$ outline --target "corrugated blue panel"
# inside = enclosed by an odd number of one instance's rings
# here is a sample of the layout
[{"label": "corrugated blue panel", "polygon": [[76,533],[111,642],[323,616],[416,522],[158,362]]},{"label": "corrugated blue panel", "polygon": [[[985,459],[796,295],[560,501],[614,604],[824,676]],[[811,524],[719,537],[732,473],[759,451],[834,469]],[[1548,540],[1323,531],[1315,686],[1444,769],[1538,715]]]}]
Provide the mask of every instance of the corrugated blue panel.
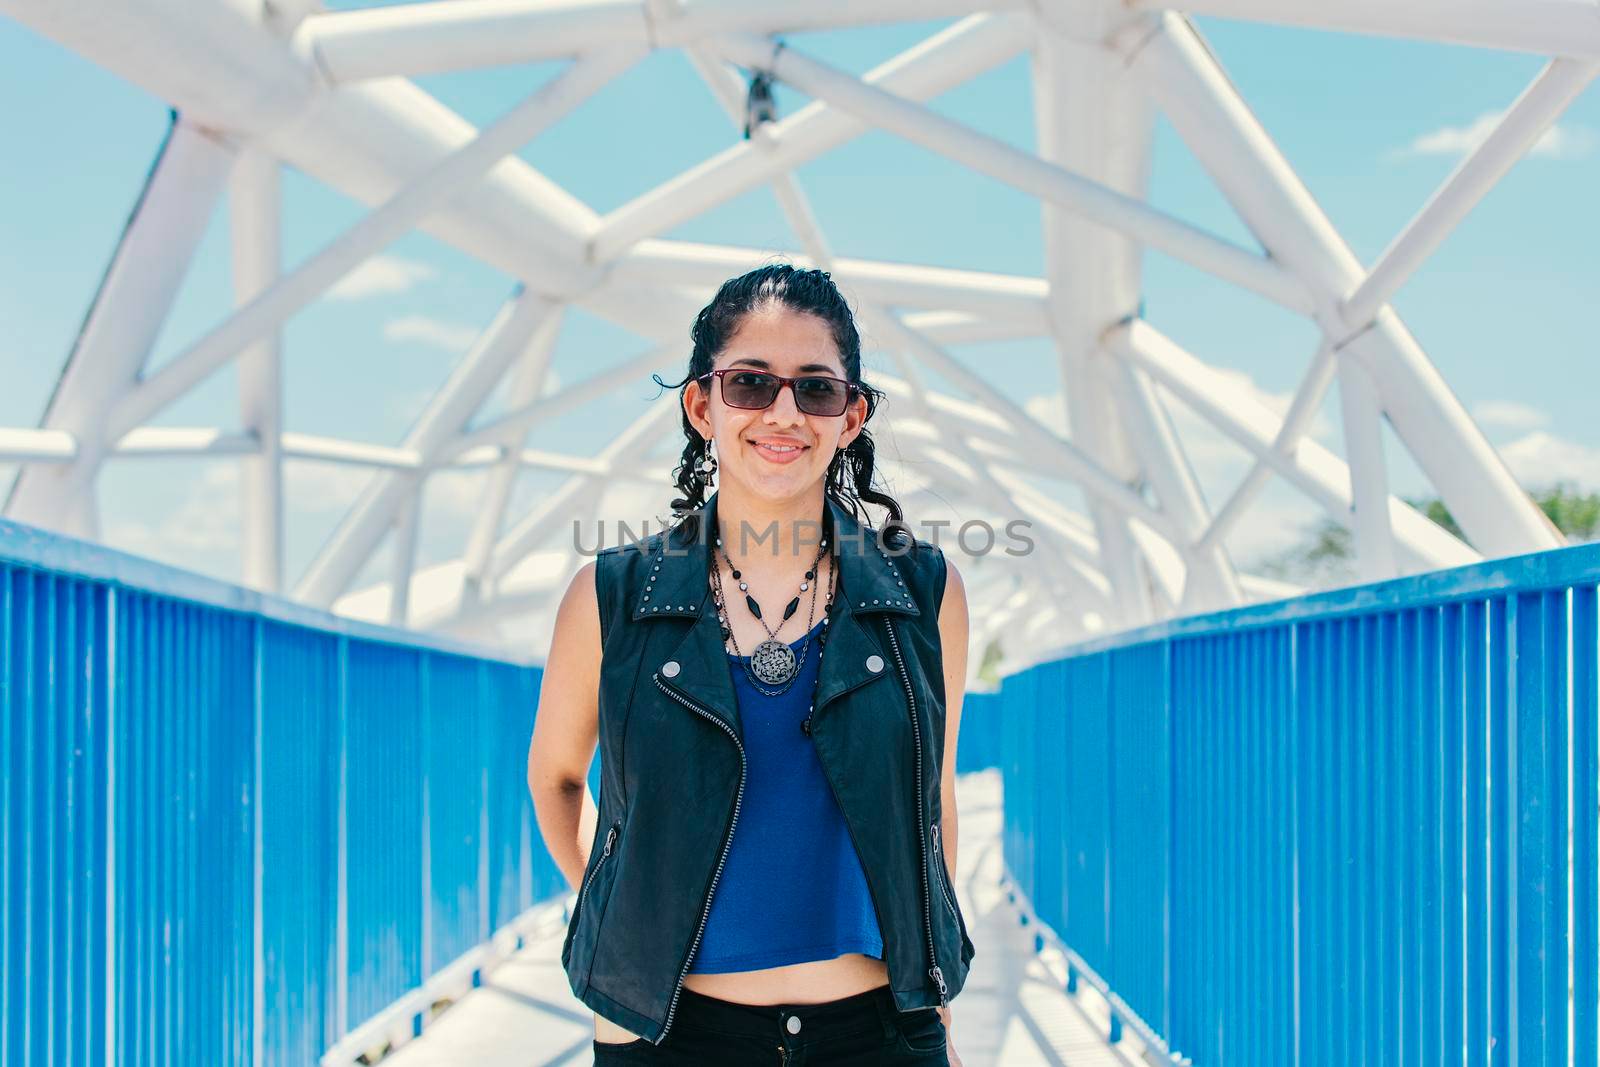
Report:
[{"label": "corrugated blue panel", "polygon": [[1512,728],[1515,732],[1515,875],[1516,947],[1515,1048],[1519,1063],[1564,1063],[1567,1058],[1567,834],[1566,597],[1561,591],[1519,594],[1512,603],[1513,656],[1510,689],[1514,705]]},{"label": "corrugated blue panel", "polygon": [[489,931],[479,890],[488,891],[487,869],[480,870],[480,843],[487,826],[487,769],[480,740],[480,664],[474,660],[432,653],[425,656],[423,734],[428,884],[430,888],[423,968],[425,974],[435,971],[487,939]]},{"label": "corrugated blue panel", "polygon": [[[531,672],[503,664],[485,664],[481,682],[484,688],[481,758],[487,773],[486,797],[487,835],[486,839],[488,920],[491,929],[499,929],[536,901],[558,892],[560,887],[533,884],[534,858],[530,846],[535,845],[543,853],[542,837],[532,833],[533,811],[527,784],[527,752],[531,737],[538,680]],[[554,867],[546,855],[543,870]]]},{"label": "corrugated blue panel", "polygon": [[253,798],[254,734],[253,622],[215,609],[128,592],[117,593],[112,778],[115,784],[113,845],[117,889],[113,925],[115,979],[118,995],[114,1061],[129,1065],[248,1062],[252,1050],[254,865]]},{"label": "corrugated blue panel", "polygon": [[346,850],[349,1025],[357,1025],[420,984],[423,978],[424,897],[426,882],[423,810],[422,651],[353,640],[347,642],[346,692]]},{"label": "corrugated blue panel", "polygon": [[[1171,1048],[1204,1065],[1595,1064],[1600,1036],[1600,750],[1600,550],[1587,546],[1168,624],[1093,642],[1009,680],[1002,691],[1007,865],[1039,914]],[[1032,679],[1056,673],[1068,696],[1064,718]],[[1096,688],[1109,654],[1111,686]]]},{"label": "corrugated blue panel", "polygon": [[339,984],[338,934],[340,757],[343,728],[340,639],[316,630],[260,621],[258,636],[259,735],[261,855],[262,1062],[287,1067],[314,1062],[340,1035],[336,1009]]},{"label": "corrugated blue panel", "polygon": [[[537,839],[524,773],[539,672],[532,667],[472,657],[453,642],[351,622],[35,530],[0,521],[0,908],[0,1066],[314,1063],[331,1043],[425,979],[424,956],[456,957],[527,906],[567,888]],[[425,825],[425,785],[435,790]]]},{"label": "corrugated blue panel", "polygon": [[1573,1063],[1600,1064],[1600,622],[1597,618],[1597,591],[1592,585],[1572,590],[1573,699],[1572,708],[1573,985],[1574,1024]]},{"label": "corrugated blue panel", "polygon": [[[1049,789],[1048,804],[1065,804],[1060,816],[1065,853],[1066,912],[1063,926],[1070,943],[1089,966],[1102,973],[1109,969],[1108,901],[1110,870],[1110,808],[1109,655],[1097,654],[1066,662],[1067,723],[1071,744],[1053,744],[1048,752],[1065,752],[1071,759],[1065,768],[1064,791],[1054,785],[1063,766],[1051,758],[1039,775],[1040,788]],[[1040,912],[1045,921],[1057,924],[1057,918]],[[1034,861],[1039,865],[1048,861],[1042,854]]]},{"label": "corrugated blue panel", "polygon": [[1166,999],[1168,956],[1167,947],[1170,844],[1170,758],[1167,679],[1170,646],[1155,643],[1111,652],[1111,737],[1113,805],[1111,815],[1111,960],[1106,978],[1135,1012],[1165,1029],[1169,1024]]},{"label": "corrugated blue panel", "polygon": [[107,869],[106,772],[109,727],[107,614],[106,591],[79,581],[0,565],[0,765],[5,771],[0,793],[0,908],[5,916],[0,945],[0,1063],[9,1067],[47,1063],[106,1064],[107,1003],[105,994]]}]

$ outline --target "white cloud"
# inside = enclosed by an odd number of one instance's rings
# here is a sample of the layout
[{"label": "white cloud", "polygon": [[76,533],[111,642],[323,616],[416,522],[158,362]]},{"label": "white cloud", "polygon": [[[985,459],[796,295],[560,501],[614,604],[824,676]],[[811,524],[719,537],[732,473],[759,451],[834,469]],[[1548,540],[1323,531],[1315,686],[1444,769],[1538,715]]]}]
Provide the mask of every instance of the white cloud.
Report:
[{"label": "white cloud", "polygon": [[[105,541],[118,549],[190,570],[205,569],[206,560],[196,558],[235,549],[240,538],[239,465],[236,461],[216,461],[206,464],[188,485],[180,503],[153,522],[132,518],[118,519],[108,525]],[[236,581],[236,574],[222,576]]]},{"label": "white cloud", "polygon": [[[1463,156],[1479,147],[1496,128],[1503,116],[1504,112],[1486,112],[1466,126],[1446,126],[1418,136],[1399,154],[1406,155],[1430,155]],[[1553,125],[1544,132],[1529,151],[1527,155],[1556,159],[1574,159],[1588,155],[1595,145],[1595,137],[1588,128],[1566,125]]]},{"label": "white cloud", "polygon": [[388,322],[383,329],[385,338],[392,341],[413,341],[453,352],[465,351],[477,338],[480,332],[475,326],[448,322],[420,315],[409,315]]},{"label": "white cloud", "polygon": [[1487,401],[1474,406],[1472,414],[1476,421],[1485,426],[1497,426],[1515,430],[1535,429],[1548,424],[1549,414],[1532,406],[1510,401]]},{"label": "white cloud", "polygon": [[1562,439],[1542,430],[1535,430],[1499,449],[1501,455],[1521,485],[1531,491],[1546,488],[1559,480],[1573,483],[1587,492],[1600,489],[1600,450],[1573,441]]},{"label": "white cloud", "polygon": [[393,256],[379,255],[366,260],[329,289],[327,299],[349,301],[408,291],[419,283],[436,277],[438,273],[435,268],[425,263]]}]

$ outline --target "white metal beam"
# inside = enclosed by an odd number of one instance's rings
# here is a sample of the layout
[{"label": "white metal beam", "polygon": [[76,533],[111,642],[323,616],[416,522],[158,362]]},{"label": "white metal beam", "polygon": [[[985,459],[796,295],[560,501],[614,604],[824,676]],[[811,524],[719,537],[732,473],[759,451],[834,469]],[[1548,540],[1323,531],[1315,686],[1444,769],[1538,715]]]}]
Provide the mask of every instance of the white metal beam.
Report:
[{"label": "white metal beam", "polygon": [[[1248,392],[1243,391],[1148,324],[1139,320],[1108,333],[1106,347],[1137,363],[1187,405],[1246,450],[1263,459],[1287,481],[1322,507],[1332,519],[1348,527],[1353,524],[1350,466],[1313,439],[1301,439],[1291,453],[1279,453],[1272,447],[1282,432],[1283,420]],[[1437,569],[1481,561],[1483,556],[1399,499],[1389,497],[1390,521],[1397,544],[1417,562],[1418,569]]]},{"label": "white metal beam", "polygon": [[[1336,372],[1334,351],[1331,344],[1324,340],[1310,363],[1271,444],[1271,454],[1287,459],[1293,456],[1315,417]],[[1212,519],[1195,547],[1202,548],[1219,543],[1242,517],[1270,479],[1274,468],[1259,454],[1253,460],[1250,469]]]},{"label": "white metal beam", "polygon": [[[1321,0],[1186,0],[1182,9],[1189,13],[1345,32],[1414,38],[1480,47],[1524,51],[1547,55],[1600,58],[1600,23],[1592,0],[1340,0],[1334,4]],[[1160,14],[1168,5],[1160,0],[1130,0],[1136,9]]]},{"label": "white metal beam", "polygon": [[[869,130],[869,124],[826,104],[814,103],[777,123],[768,138],[737,144],[611,212],[601,219],[590,249],[597,262],[610,262],[643,238],[659,235],[845,142]],[[928,99],[1012,58],[1027,46],[1030,20],[1018,15],[1001,16],[979,15],[964,20],[932,36],[862,76],[864,82],[912,100]]]},{"label": "white metal beam", "polygon": [[1349,463],[1357,564],[1362,581],[1379,581],[1397,576],[1398,572],[1387,502],[1389,498],[1388,479],[1382,436],[1382,416],[1378,394],[1362,366],[1350,356],[1340,356],[1338,369],[1346,455]]},{"label": "white metal beam", "polygon": [[[491,469],[463,556],[466,587],[469,591],[479,587],[486,572],[492,548],[499,535],[508,502],[522,468],[518,454],[519,446],[506,450],[506,456]],[[544,391],[555,343],[559,334],[563,316],[552,312],[535,331],[511,379],[508,402],[514,409],[534,403]]]},{"label": "white metal beam", "polygon": [[642,0],[434,0],[430,2],[319,14],[304,22],[295,42],[336,82],[395,75],[415,75],[569,57],[609,45],[625,44],[640,48],[685,47],[708,35],[736,31],[763,33],[836,28],[904,20],[922,21],[973,14],[977,11],[1024,6],[1023,0],[878,0],[813,0],[803,5],[774,0],[697,0],[666,19]]},{"label": "white metal beam", "polygon": [[[596,478],[592,476],[575,476],[553,491],[545,495],[533,509],[522,517],[494,546],[486,572],[485,582],[498,581],[539,545],[553,526],[571,516],[575,502],[594,492]],[[657,434],[670,430],[682,411],[681,404],[659,400],[612,439],[601,452],[600,458],[610,465],[633,462],[649,451]]]},{"label": "white metal beam", "polygon": [[[405,439],[404,447],[419,454],[427,465],[443,460],[443,448],[455,440],[501,379],[507,367],[523,352],[529,337],[554,306],[541,296],[519,289],[505,305],[471,351],[461,360],[442,389],[433,398]],[[294,592],[298,599],[325,609],[340,595],[370,555],[408,496],[416,492],[421,480],[420,472],[378,472],[319,552]]]},{"label": "white metal beam", "polygon": [[1215,543],[1202,550],[1195,547],[1209,520],[1203,494],[1169,416],[1141,369],[1125,360],[1120,365],[1121,408],[1128,423],[1129,438],[1140,455],[1142,465],[1166,513],[1170,514],[1185,540],[1178,547],[1186,568],[1181,607],[1185,612],[1194,613],[1236,606],[1243,601],[1237,575],[1223,546]]},{"label": "white metal beam", "polygon": [[[1123,484],[1135,483],[1141,474],[1114,378],[1097,342],[1107,326],[1137,312],[1141,300],[1143,247],[1126,234],[1096,225],[1088,217],[1041,199],[1045,268],[1050,287],[1048,311],[1056,353],[1057,377],[1072,440]],[[1144,198],[1155,115],[1144,91],[1130,80],[1119,58],[1099,43],[1108,34],[1093,13],[1106,9],[1057,4],[1040,9],[1060,26],[1040,26],[1031,63],[1036,147],[1043,160],[1104,184],[1125,197]],[[1090,494],[1085,503],[1101,554],[1101,566],[1116,592],[1107,619],[1132,627],[1155,616],[1145,569],[1154,563],[1141,553],[1128,516]]]},{"label": "white metal beam", "polygon": [[1026,442],[1068,478],[1080,484],[1088,495],[1102,499],[1122,513],[1138,517],[1169,539],[1178,540],[1178,535],[1171,520],[1088,456],[1073,442],[1063,439],[962,364],[930,345],[922,350],[921,357],[937,373],[958,386],[967,390],[1010,420]]},{"label": "white metal beam", "polygon": [[112,435],[118,436],[159,412],[296,311],[312,301],[354,268],[416,226],[424,217],[484,175],[494,165],[583,102],[639,58],[637,52],[613,50],[583,59],[483,130],[473,140],[441,160],[374,211],[280,279],[230,317],[197,340],[119,403],[112,413]]},{"label": "white metal beam", "polygon": [[392,541],[389,612],[388,623],[393,626],[404,627],[409,623],[411,586],[415,567],[420,521],[425,485],[419,483],[411,494],[403,501],[395,518],[391,535]]},{"label": "white metal beam", "polygon": [[[1141,73],[1172,124],[1273,258],[1302,277],[1318,301],[1317,319],[1329,336],[1348,337],[1351,325],[1339,316],[1340,301],[1366,276],[1361,266],[1244,102],[1190,23],[1169,13],[1160,19],[1160,29],[1131,45],[1130,64]],[[1520,486],[1395,314],[1387,310],[1341,348],[1362,360],[1378,392],[1386,415],[1473,543],[1490,556],[1512,555],[1561,546],[1565,540]]]},{"label": "white metal beam", "polygon": [[1309,311],[1312,305],[1304,286],[1272,261],[1147,206],[1144,202],[1042,160],[989,135],[937,114],[923,105],[867,83],[786,47],[776,51],[771,41],[741,34],[718,38],[713,45],[723,55],[746,66],[771,72],[774,76],[817,99],[825,101],[866,121],[1030,194],[1080,214],[1096,224],[1112,228],[1292,310]]},{"label": "white metal beam", "polygon": [[[170,104],[194,124],[251,138],[286,164],[356,200],[375,206],[475,137],[478,130],[426,92],[402,79],[388,79],[326,91],[321,74],[268,24],[280,5],[237,2],[184,3],[173,0],[120,0],[114,5],[31,0],[4,0],[8,15]],[[421,229],[544,293],[568,294],[586,287],[584,243],[598,220],[594,212],[520,159],[509,156],[469,190],[422,222]]]},{"label": "white metal beam", "polygon": [[15,481],[4,511],[9,518],[88,538],[98,536],[94,502],[94,477],[102,457],[116,441],[106,430],[109,410],[136,380],[161,329],[227,179],[234,153],[221,139],[183,119],[172,126],[124,230],[40,423],[44,430],[65,432],[76,442],[72,464],[24,468]]},{"label": "white metal beam", "polygon": [[1489,137],[1462,161],[1416,217],[1386,249],[1365,279],[1343,302],[1342,316],[1359,330],[1369,324],[1377,312],[1505,174],[1529,150],[1600,71],[1600,64],[1559,59],[1551,61],[1505,114]]},{"label": "white metal beam", "polygon": [[[840,257],[830,262],[839,283],[861,298],[889,306],[962,311],[982,317],[1023,316],[1036,334],[1048,332],[1043,311],[1048,288],[1043,278]],[[772,258],[772,250],[696,244],[690,242],[649,240],[642,242],[614,265],[604,286],[630,293],[639,285],[658,289],[670,284],[702,286],[708,297],[725,278],[751,269]],[[795,255],[792,260],[803,267],[816,265],[809,255]]]},{"label": "white metal beam", "polygon": [[[284,512],[281,446],[283,392],[280,335],[276,330],[267,332],[240,354],[238,371],[241,428],[259,442],[259,452],[241,458],[241,577],[244,584],[278,595],[283,584]],[[240,153],[231,179],[230,197],[233,279],[236,304],[246,305],[274,284],[281,268],[281,193],[278,161],[253,147]]]},{"label": "white metal beam", "polygon": [[543,396],[528,404],[513,409],[441,446],[437,459],[440,464],[484,445],[508,445],[522,439],[531,427],[554,416],[568,413],[624,385],[637,383],[645,379],[650,372],[680,365],[683,359],[681,351],[676,345],[665,345],[648,351],[622,365],[592,376],[552,394]]}]

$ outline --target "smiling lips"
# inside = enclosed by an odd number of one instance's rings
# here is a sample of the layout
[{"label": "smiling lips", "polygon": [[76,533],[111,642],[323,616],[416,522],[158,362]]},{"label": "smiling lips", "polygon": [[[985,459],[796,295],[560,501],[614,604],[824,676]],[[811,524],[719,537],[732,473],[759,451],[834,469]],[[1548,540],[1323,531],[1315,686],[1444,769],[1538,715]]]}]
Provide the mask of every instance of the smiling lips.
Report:
[{"label": "smiling lips", "polygon": [[802,443],[791,440],[772,438],[759,441],[751,441],[750,443],[757,453],[770,462],[778,464],[786,464],[796,461],[807,448]]}]

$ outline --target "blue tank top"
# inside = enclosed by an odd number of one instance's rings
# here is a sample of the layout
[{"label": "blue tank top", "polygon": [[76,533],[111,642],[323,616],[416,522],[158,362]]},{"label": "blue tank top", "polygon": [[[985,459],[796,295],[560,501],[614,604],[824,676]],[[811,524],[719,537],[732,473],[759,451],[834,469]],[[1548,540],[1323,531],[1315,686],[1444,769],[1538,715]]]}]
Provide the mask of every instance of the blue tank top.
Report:
[{"label": "blue tank top", "polygon": [[[690,972],[721,973],[759,969],[859,953],[882,959],[883,940],[860,861],[810,738],[800,728],[808,712],[820,661],[819,621],[796,679],[782,696],[766,696],[754,688],[741,662],[749,658],[727,653],[736,693],[748,766],[741,811]],[[801,640],[790,644],[799,656]]]}]

